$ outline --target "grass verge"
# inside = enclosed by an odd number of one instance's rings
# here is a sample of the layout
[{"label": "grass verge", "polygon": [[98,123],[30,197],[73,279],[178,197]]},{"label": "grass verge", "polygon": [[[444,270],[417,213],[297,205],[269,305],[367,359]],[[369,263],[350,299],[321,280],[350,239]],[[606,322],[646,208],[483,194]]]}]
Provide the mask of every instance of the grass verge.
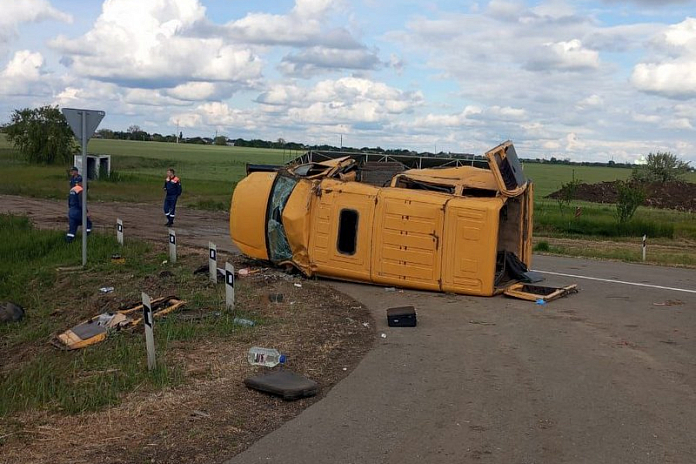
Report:
[{"label": "grass verge", "polygon": [[[222,286],[207,285],[206,276],[192,276],[190,268],[197,266],[199,258],[195,256],[163,269],[162,262],[167,257],[145,242],[129,241],[121,248],[113,237],[96,234],[89,237],[88,266],[83,270],[64,272],[57,269],[81,264],[81,248],[78,240],[71,244],[64,243],[64,232],[36,230],[26,217],[0,215],[0,301],[15,301],[26,308],[27,315],[20,323],[0,324],[0,346],[4,360],[0,370],[0,417],[26,410],[49,410],[72,414],[96,410],[119,403],[125,393],[137,390],[154,390],[179,385],[184,376],[180,365],[170,348],[181,342],[229,336],[255,330],[234,326],[232,315],[223,310],[224,292]],[[141,290],[155,296],[176,295],[190,302],[189,307],[201,308],[196,315],[177,313],[157,321],[155,333],[159,367],[150,373],[147,368],[142,328],[112,333],[105,342],[74,352],[61,351],[46,344],[51,337],[100,312],[117,309],[125,302],[138,303]],[[119,296],[99,293],[99,287],[116,286]],[[125,264],[111,263],[111,254],[119,252],[126,260]],[[268,321],[254,317],[261,326]],[[239,316],[248,317],[241,308]]]}]

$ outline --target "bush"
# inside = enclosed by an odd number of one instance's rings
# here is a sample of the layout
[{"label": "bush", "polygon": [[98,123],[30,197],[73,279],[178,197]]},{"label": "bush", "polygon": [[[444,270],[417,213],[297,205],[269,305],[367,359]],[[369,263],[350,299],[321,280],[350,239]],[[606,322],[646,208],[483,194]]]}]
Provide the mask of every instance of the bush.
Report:
[{"label": "bush", "polygon": [[559,191],[559,195],[557,200],[560,209],[562,213],[565,208],[569,207],[571,202],[575,199],[578,188],[581,183],[580,179],[574,179],[564,184],[563,183]]},{"label": "bush", "polygon": [[616,206],[616,216],[619,223],[623,224],[629,221],[634,215],[639,205],[642,205],[646,197],[646,192],[641,186],[635,183],[632,184],[624,181],[617,181],[616,184],[618,194]]},{"label": "bush", "polygon": [[534,251],[544,252],[548,252],[550,250],[550,246],[548,242],[546,241],[539,241],[534,247]]}]

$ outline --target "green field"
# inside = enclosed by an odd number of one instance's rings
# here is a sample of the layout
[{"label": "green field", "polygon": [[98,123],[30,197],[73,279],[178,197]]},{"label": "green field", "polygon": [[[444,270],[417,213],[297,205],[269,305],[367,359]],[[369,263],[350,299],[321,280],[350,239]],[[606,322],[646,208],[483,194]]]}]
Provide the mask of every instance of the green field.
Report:
[{"label": "green field", "polygon": [[[245,163],[280,164],[302,154],[290,151],[218,146],[94,139],[88,145],[88,153],[107,154],[112,156],[112,170],[113,178],[109,181],[100,180],[91,183],[90,194],[95,201],[109,201],[152,202],[162,200],[162,184],[168,167],[175,168],[184,188],[181,204],[206,209],[228,209],[231,194],[237,181],[245,176]],[[4,137],[0,135],[0,169],[3,173],[3,181],[0,185],[0,193],[21,195],[43,198],[65,198],[67,191],[67,170],[72,163],[58,166],[43,166],[29,165],[22,160]]]},{"label": "green field", "polygon": [[[112,179],[92,182],[90,192],[92,199],[99,201],[158,202],[162,200],[162,184],[167,167],[174,167],[182,180],[184,191],[181,201],[183,205],[201,209],[228,210],[232,192],[237,182],[244,176],[246,163],[281,164],[299,156],[301,152],[254,148],[94,139],[87,146],[90,153],[107,154],[112,156]],[[586,236],[609,237],[623,236],[635,237],[647,233],[652,236],[681,239],[696,240],[696,220],[694,214],[644,208],[640,208],[633,222],[619,229],[615,225],[614,206],[575,202],[572,206],[582,206],[584,213],[580,219],[574,218],[571,210],[561,212],[556,201],[543,198],[574,178],[587,183],[627,179],[632,171],[626,168],[618,168],[528,163],[524,167],[526,175],[535,182],[535,231],[537,235]],[[0,169],[3,173],[3,181],[0,185],[0,193],[22,195],[34,197],[64,199],[67,192],[67,166],[36,166],[25,163],[0,134]],[[696,173],[689,173],[686,179],[696,183]]]}]

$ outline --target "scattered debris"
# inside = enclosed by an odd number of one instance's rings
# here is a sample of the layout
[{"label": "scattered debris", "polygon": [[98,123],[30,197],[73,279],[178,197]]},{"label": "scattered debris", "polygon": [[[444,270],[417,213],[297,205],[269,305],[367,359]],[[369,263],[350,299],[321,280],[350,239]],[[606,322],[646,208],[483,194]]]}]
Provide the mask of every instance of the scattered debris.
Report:
[{"label": "scattered debris", "polygon": [[386,333],[382,333],[380,334],[381,338],[382,338],[386,339],[387,337]]},{"label": "scattered debris", "polygon": [[387,309],[387,318],[388,326],[393,327],[415,327],[417,324],[416,312],[414,306],[405,306],[401,307],[396,307]]},{"label": "scattered debris", "polygon": [[243,318],[235,317],[232,322],[236,325],[252,327],[255,325],[255,322],[251,320]]},{"label": "scattered debris", "polygon": [[212,416],[210,414],[204,411],[198,410],[194,410],[191,415],[195,417],[211,418],[210,417]]},{"label": "scattered debris", "polygon": [[369,322],[363,322],[362,324],[365,328],[369,328]]},{"label": "scattered debris", "polygon": [[238,276],[243,277],[250,275],[250,271],[248,268],[238,269],[237,274]]},{"label": "scattered debris", "polygon": [[556,287],[535,285],[518,283],[510,286],[504,291],[504,295],[515,298],[529,301],[533,301],[540,305],[550,301],[570,295],[578,292],[577,285],[573,284],[565,287]]},{"label": "scattered debris", "polygon": [[[114,313],[102,313],[58,335],[50,342],[56,347],[69,350],[79,349],[102,341],[107,338],[109,331],[114,330],[119,330],[136,326],[142,322],[142,312],[143,306],[142,302],[130,308],[121,310]],[[151,303],[154,318],[158,318],[182,307],[186,302],[172,296],[153,299]]]},{"label": "scattered debris", "polygon": [[471,324],[484,325],[488,325],[492,326],[497,324],[495,323],[486,321],[470,320],[469,323]]},{"label": "scattered debris", "polygon": [[10,302],[0,302],[0,323],[18,322],[24,318],[25,314],[25,310],[20,306],[14,303]]},{"label": "scattered debris", "polygon": [[111,262],[115,264],[124,264],[126,260],[119,254],[113,254],[111,257]]},{"label": "scattered debris", "polygon": [[393,287],[387,287],[383,289],[385,290],[383,291],[388,292],[394,292],[397,290]]},{"label": "scattered debris", "polygon": [[114,287],[103,287],[99,289],[101,293],[110,293],[114,291]]},{"label": "scattered debris", "polygon": [[159,277],[164,279],[165,278],[173,277],[174,275],[171,271],[165,270],[164,270],[159,273]]},{"label": "scattered debris", "polygon": [[316,395],[319,389],[317,382],[307,378],[288,370],[280,370],[269,374],[256,376],[245,379],[244,384],[248,387],[260,391],[282,397],[285,400],[295,400]]},{"label": "scattered debris", "polygon": [[294,283],[294,286],[298,288],[302,288],[302,284],[298,283]]},{"label": "scattered debris", "polygon": [[673,345],[676,345],[677,343],[676,341],[672,340],[660,340],[661,344],[662,343]]}]

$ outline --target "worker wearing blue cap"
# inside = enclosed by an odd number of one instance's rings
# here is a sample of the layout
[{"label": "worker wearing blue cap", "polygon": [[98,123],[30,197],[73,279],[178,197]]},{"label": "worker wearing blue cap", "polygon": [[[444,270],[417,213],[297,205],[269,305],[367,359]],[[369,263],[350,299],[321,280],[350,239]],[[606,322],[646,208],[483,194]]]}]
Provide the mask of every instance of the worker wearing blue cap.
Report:
[{"label": "worker wearing blue cap", "polygon": [[83,180],[81,175],[79,173],[79,169],[75,166],[74,166],[69,170],[70,176],[70,187],[71,189],[77,185],[79,183],[81,184]]}]

